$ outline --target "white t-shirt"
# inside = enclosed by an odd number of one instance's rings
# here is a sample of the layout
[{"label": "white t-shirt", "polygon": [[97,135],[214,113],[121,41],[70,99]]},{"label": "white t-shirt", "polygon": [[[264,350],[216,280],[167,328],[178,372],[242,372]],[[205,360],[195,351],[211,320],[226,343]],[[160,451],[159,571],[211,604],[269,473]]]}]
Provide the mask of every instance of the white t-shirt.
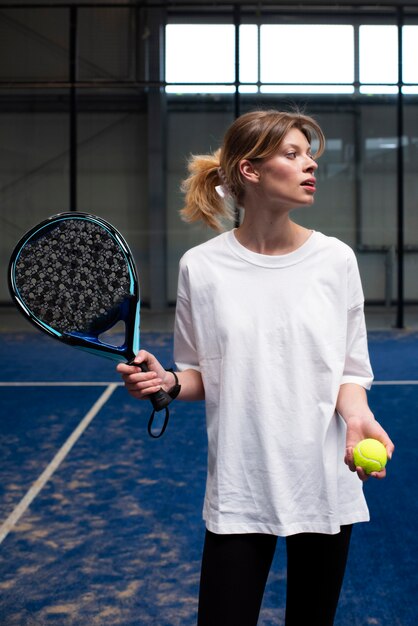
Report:
[{"label": "white t-shirt", "polygon": [[341,525],[368,520],[369,515],[360,480],[344,463],[346,423],[334,411],[340,385],[351,381],[369,389],[373,378],[369,360],[363,309],[364,298],[356,260],[352,249],[338,240],[314,231],[302,246],[290,254],[274,256],[255,253],[242,246],[231,230],[188,251],[181,260],[175,328],[175,360],[179,370],[194,368],[201,372],[204,383],[208,439],[208,471],[203,516],[210,531],[217,533],[267,533],[283,536],[304,532],[338,533]]}]

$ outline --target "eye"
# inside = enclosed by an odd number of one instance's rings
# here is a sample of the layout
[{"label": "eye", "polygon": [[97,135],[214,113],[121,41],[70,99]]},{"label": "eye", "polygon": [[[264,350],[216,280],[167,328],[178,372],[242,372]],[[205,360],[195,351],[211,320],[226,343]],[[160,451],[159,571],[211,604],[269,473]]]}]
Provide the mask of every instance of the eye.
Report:
[{"label": "eye", "polygon": [[289,151],[286,155],[287,158],[294,159],[296,158],[296,152],[294,151],[290,152]]}]

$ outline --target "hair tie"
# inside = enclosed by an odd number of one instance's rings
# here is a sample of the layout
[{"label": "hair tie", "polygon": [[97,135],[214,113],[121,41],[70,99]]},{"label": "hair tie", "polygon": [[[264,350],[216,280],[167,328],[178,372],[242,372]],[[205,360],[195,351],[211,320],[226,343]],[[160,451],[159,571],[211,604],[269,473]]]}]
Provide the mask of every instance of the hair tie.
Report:
[{"label": "hair tie", "polygon": [[218,175],[223,184],[215,186],[215,190],[221,198],[226,199],[234,197],[229,186],[224,172],[222,167],[218,167],[217,170]]}]

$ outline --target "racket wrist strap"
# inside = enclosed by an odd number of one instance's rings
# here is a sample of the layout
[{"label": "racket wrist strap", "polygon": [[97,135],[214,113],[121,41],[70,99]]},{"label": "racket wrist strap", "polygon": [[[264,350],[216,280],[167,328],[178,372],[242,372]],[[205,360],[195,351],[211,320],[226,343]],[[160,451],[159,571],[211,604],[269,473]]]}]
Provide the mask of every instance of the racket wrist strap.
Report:
[{"label": "racket wrist strap", "polygon": [[174,400],[179,395],[181,388],[176,372],[171,368],[165,370],[168,372],[171,372],[175,378],[175,382],[174,386],[167,391],[168,395]]},{"label": "racket wrist strap", "polygon": [[165,392],[161,389],[161,393],[172,399],[167,401],[166,401],[164,406],[161,407],[165,409],[165,416],[163,426],[158,434],[153,434],[152,427],[156,411],[162,410],[159,408],[154,408],[149,420],[148,425],[148,431],[149,435],[153,438],[158,438],[162,436],[166,429],[169,419],[169,413],[168,404],[178,396],[180,392],[181,388],[177,375],[171,368],[165,371],[170,372],[174,375],[175,382],[174,386]]}]

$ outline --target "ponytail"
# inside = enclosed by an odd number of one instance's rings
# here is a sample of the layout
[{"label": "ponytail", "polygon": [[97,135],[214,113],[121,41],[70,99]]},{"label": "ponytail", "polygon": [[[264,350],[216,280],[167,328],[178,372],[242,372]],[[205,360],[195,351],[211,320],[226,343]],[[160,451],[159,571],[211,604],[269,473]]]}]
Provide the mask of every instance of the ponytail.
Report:
[{"label": "ponytail", "polygon": [[226,201],[220,196],[216,190],[216,186],[224,184],[219,172],[220,164],[220,149],[212,154],[206,155],[193,155],[189,161],[188,166],[189,175],[182,183],[181,189],[185,194],[185,204],[180,213],[183,219],[188,222],[202,221],[207,225],[215,230],[219,231],[223,230],[223,226],[222,219],[232,219],[232,212]]}]

